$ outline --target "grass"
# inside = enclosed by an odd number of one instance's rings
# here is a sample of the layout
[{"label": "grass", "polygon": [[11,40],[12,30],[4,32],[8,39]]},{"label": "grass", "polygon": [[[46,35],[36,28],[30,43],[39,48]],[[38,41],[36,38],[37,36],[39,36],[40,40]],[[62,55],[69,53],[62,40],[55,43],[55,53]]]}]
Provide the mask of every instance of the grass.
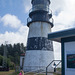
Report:
[{"label": "grass", "polygon": [[[34,75],[35,73],[29,73],[27,74],[23,74],[26,75]],[[37,74],[36,72],[36,75],[46,75],[46,73],[41,74]],[[54,74],[52,75],[62,75],[60,74],[52,73]]]},{"label": "grass", "polygon": [[[6,71],[2,72],[4,71],[0,72],[0,75],[19,75],[19,72],[15,72],[15,70],[9,70],[11,71]],[[34,75],[34,73],[29,73],[27,74],[23,74],[26,75]],[[55,73],[52,75],[62,75],[60,74],[55,74]],[[46,75],[44,74],[35,74],[38,75]]]},{"label": "grass", "polygon": [[18,72],[14,72],[11,74],[8,75],[18,75],[20,73]]},{"label": "grass", "polygon": [[57,68],[57,71],[61,72],[61,68]]},{"label": "grass", "polygon": [[62,74],[58,74],[54,73],[54,75],[60,75]]},{"label": "grass", "polygon": [[15,72],[14,70],[9,70],[11,71],[2,71],[1,70],[0,75],[9,75]]},{"label": "grass", "polygon": [[23,74],[26,75],[34,75],[34,73],[29,73],[27,74]]},{"label": "grass", "polygon": [[[34,75],[34,73],[29,73],[27,74],[23,74],[26,75]],[[46,75],[44,74],[35,74],[38,75]]]}]

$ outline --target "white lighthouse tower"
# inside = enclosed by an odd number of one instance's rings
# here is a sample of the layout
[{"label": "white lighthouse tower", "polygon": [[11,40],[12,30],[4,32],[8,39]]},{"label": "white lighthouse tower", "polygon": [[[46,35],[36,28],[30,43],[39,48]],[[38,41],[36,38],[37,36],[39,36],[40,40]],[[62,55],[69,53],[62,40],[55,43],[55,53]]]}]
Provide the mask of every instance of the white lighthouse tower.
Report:
[{"label": "white lighthouse tower", "polygon": [[27,48],[25,57],[24,61],[24,65],[23,70],[27,72],[28,71],[32,71],[43,70],[47,69],[45,68],[54,58],[54,54],[52,41],[48,40],[48,36],[47,38],[48,33],[52,32],[51,31],[52,26],[53,28],[53,24],[54,23],[50,22],[50,20],[52,17],[52,13],[51,13],[49,8],[50,2],[50,0],[33,0],[31,1],[32,5],[32,8],[29,12],[29,18],[27,20],[27,25],[29,28],[29,32],[27,44]]}]

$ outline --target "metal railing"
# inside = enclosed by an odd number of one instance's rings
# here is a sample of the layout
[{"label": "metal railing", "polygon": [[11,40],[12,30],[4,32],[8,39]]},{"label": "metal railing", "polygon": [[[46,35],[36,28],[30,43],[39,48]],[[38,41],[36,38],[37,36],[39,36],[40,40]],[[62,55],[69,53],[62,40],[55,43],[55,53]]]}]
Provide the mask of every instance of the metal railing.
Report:
[{"label": "metal railing", "polygon": [[58,62],[55,67],[56,68],[61,62],[61,60],[54,60],[51,62],[50,63],[46,68],[46,75],[47,75],[47,71],[49,66],[51,66],[52,63],[56,61],[58,61]]},{"label": "metal railing", "polygon": [[29,11],[30,14],[32,11],[42,10],[50,12],[48,11],[50,11],[49,6],[46,6],[42,4],[40,4],[33,6]]},{"label": "metal railing", "polygon": [[27,19],[27,23],[31,22],[32,20],[29,16]]},{"label": "metal railing", "polygon": [[54,24],[54,19],[52,18],[51,17],[50,22]]},{"label": "metal railing", "polygon": [[[27,23],[31,22],[32,20],[29,16],[27,19]],[[50,21],[53,25],[54,24],[54,20],[55,19],[51,18]]]}]

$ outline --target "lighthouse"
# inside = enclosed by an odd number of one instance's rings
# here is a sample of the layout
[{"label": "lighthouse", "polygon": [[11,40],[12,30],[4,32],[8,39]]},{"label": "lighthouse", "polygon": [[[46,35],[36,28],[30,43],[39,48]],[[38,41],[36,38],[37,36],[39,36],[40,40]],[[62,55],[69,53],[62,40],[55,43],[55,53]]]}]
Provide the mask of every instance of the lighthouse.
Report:
[{"label": "lighthouse", "polygon": [[54,58],[54,54],[52,41],[48,40],[48,33],[52,32],[51,31],[51,29],[53,26],[52,13],[49,7],[50,3],[50,0],[31,0],[32,6],[32,7],[29,12],[29,18],[27,20],[27,25],[29,28],[29,32],[28,36],[27,47],[26,54],[24,60],[24,64],[23,69],[25,72],[32,71],[45,70],[47,66]]}]

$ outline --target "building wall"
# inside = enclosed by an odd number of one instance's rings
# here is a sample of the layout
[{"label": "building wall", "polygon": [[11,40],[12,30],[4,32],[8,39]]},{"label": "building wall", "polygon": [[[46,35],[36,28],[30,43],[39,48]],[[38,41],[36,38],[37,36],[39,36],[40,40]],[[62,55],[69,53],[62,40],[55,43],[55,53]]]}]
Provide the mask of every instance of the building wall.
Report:
[{"label": "building wall", "polygon": [[51,31],[51,25],[49,23],[43,22],[34,22],[30,24],[29,30],[29,34],[28,38],[35,37],[46,37],[47,38],[48,37],[48,33],[52,32]]},{"label": "building wall", "polygon": [[[48,64],[53,60],[54,54],[53,56],[53,51],[45,51],[37,50],[39,51],[35,50],[36,51],[33,50],[31,51],[26,51],[26,54],[24,66],[24,71],[31,71],[44,70],[45,72],[47,65],[48,67]],[[49,69],[53,71],[51,68]]]},{"label": "building wall", "polygon": [[26,56],[25,57],[23,70],[25,71],[29,71],[44,70],[45,72],[46,68],[51,61],[54,60],[54,56],[53,45],[51,41],[49,40],[48,40],[47,36],[49,32],[50,34],[51,30],[51,25],[49,23],[43,22],[34,22],[30,24],[29,28],[29,32],[27,46]]},{"label": "building wall", "polygon": [[[75,55],[75,41],[71,42],[65,42],[64,44],[64,48],[65,60],[65,75],[75,75],[75,68],[68,68],[67,63],[68,63],[67,59],[67,55],[73,55],[71,54]],[[70,65],[72,65],[71,63]],[[75,60],[75,59],[74,58],[74,60]],[[75,65],[75,62],[74,63]]]},{"label": "building wall", "polygon": [[23,69],[24,61],[24,57],[26,56],[20,56],[20,69]]}]

